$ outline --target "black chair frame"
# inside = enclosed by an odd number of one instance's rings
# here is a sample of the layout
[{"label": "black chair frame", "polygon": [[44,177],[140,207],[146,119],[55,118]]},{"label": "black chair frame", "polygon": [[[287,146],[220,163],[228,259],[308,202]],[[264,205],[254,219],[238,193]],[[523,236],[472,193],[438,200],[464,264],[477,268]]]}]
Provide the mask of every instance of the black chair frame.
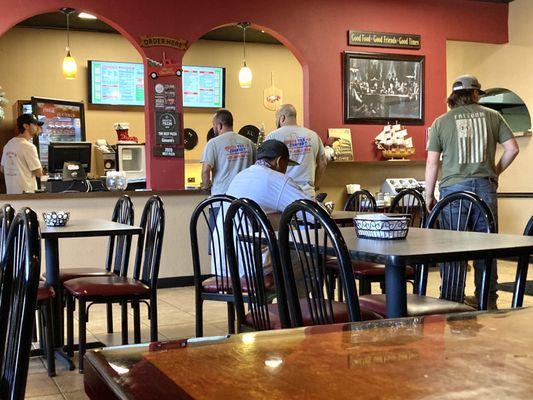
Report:
[{"label": "black chair frame", "polygon": [[[524,255],[519,257],[516,274],[514,293],[513,291],[512,307],[514,308],[523,307],[523,301],[525,288],[530,260],[530,255]],[[524,230],[524,236],[533,236],[533,216],[531,216]]]},{"label": "black chair frame", "polygon": [[373,212],[377,211],[377,204],[375,199],[373,195],[366,189],[362,189],[349,195],[344,205],[343,211],[346,211]]}]

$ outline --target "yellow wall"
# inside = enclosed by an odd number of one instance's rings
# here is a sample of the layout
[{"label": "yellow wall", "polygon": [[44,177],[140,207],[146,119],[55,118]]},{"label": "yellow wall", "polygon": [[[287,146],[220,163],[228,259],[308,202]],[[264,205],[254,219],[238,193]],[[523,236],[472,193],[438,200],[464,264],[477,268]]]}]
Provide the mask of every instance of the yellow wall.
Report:
[{"label": "yellow wall", "polygon": [[[86,132],[87,140],[93,142],[99,138],[103,138],[114,144],[117,140],[113,125],[116,122],[130,122],[130,135],[138,137],[142,143],[145,136],[144,111],[125,111],[122,107],[116,110],[91,110],[88,104],[88,90],[87,59],[142,62],[141,56],[129,42],[119,34],[113,34],[78,32],[71,32],[71,51],[78,64],[78,77],[72,81],[64,79],[61,72],[62,61],[65,55],[65,31],[21,28],[13,28],[0,38],[0,84],[6,92],[6,97],[12,101],[28,99],[34,96],[85,102]],[[0,126],[0,139],[2,146],[13,134],[13,121],[10,104],[7,109],[7,117]]]},{"label": "yellow wall", "polygon": [[[468,73],[476,75],[484,88],[503,87],[511,90],[521,97],[533,118],[533,34],[531,34],[531,21],[533,17],[533,0],[516,0],[509,5],[509,43],[502,45],[493,45],[450,41],[447,45],[447,79],[449,88],[455,77],[462,74]],[[514,163],[504,173],[500,178],[499,192],[528,192],[533,193],[533,139],[529,137],[521,137],[517,139],[520,149],[520,153]],[[507,199],[500,201],[500,224],[501,230],[517,233],[521,233],[529,216],[533,215],[533,199],[513,200]]]},{"label": "yellow wall", "polygon": [[[281,45],[251,43],[246,45],[247,63],[253,73],[253,80],[252,87],[248,89],[241,89],[238,84],[238,73],[242,63],[243,48],[241,43],[233,42],[211,41],[200,40],[196,42],[189,48],[184,56],[183,65],[208,65],[226,67],[226,101],[225,108],[231,111],[234,117],[234,128],[237,132],[242,126],[250,124],[260,127],[264,122],[266,134],[275,129],[275,112],[267,110],[263,105],[263,91],[271,85],[271,71],[273,74],[275,86],[283,90],[283,102],[292,104],[297,108],[299,124],[303,122],[303,80],[301,66],[289,50]],[[198,186],[201,179],[200,175],[201,169],[199,162],[206,140],[207,132],[212,126],[212,117],[215,110],[204,109],[200,110],[187,110],[184,114],[184,127],[194,129],[199,137],[199,143],[195,149],[185,152],[186,163],[185,177],[186,185]],[[187,183],[188,176],[195,179],[195,183]]]}]

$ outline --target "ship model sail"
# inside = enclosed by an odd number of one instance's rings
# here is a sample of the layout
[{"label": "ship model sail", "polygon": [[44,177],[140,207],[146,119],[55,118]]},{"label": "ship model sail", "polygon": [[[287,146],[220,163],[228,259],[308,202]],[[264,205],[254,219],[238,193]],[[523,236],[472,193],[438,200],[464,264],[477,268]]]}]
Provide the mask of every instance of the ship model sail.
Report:
[{"label": "ship model sail", "polygon": [[408,137],[408,132],[398,124],[385,126],[381,132],[376,136],[375,141],[377,148],[382,151],[383,157],[392,160],[404,160],[416,152],[414,148],[412,138]]}]

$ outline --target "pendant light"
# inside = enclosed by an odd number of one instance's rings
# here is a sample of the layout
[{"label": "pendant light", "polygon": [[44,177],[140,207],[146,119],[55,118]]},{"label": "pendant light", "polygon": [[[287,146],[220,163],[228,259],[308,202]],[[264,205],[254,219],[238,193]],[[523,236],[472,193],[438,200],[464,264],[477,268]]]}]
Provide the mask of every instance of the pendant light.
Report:
[{"label": "pendant light", "polygon": [[75,10],[71,8],[61,8],[60,11],[66,15],[67,37],[67,41],[66,50],[67,54],[63,60],[62,69],[63,75],[65,79],[75,79],[77,74],[77,65],[75,59],[71,55],[70,51],[69,32],[69,17]]},{"label": "pendant light", "polygon": [[246,42],[246,28],[250,26],[250,22],[242,22],[237,25],[243,29],[243,65],[239,72],[239,84],[241,88],[249,88],[251,87],[253,75],[251,70],[246,64],[246,48],[245,50]]}]

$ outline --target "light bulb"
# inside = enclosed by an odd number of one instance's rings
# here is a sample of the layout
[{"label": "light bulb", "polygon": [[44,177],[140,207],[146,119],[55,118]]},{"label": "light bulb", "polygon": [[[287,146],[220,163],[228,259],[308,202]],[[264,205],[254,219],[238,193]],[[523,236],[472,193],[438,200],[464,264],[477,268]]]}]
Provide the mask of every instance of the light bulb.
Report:
[{"label": "light bulb", "polygon": [[62,69],[64,78],[67,79],[75,79],[77,75],[77,65],[75,59],[71,56],[70,51],[67,51],[67,55],[65,57],[63,61]]},{"label": "light bulb", "polygon": [[239,84],[241,88],[250,88],[252,83],[253,74],[250,68],[246,66],[246,63],[244,63],[239,72]]}]

